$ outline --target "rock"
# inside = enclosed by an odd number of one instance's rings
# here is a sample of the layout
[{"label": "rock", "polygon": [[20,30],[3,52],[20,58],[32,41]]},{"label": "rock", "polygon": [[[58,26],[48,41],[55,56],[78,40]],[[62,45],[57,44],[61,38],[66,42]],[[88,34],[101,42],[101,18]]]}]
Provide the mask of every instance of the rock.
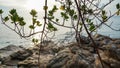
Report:
[{"label": "rock", "polygon": [[[22,61],[18,63],[18,67],[29,68],[38,68],[38,55],[32,55],[32,56],[23,61]],[[50,54],[42,55],[44,54],[40,55],[40,64],[41,68],[45,68],[47,63],[48,63],[48,61],[54,56]]]},{"label": "rock", "polygon": [[54,44],[54,42],[50,40],[46,40],[42,41],[42,45],[41,43],[42,46],[47,46],[53,44]]},{"label": "rock", "polygon": [[51,48],[51,49],[54,54],[59,52],[62,48],[62,47],[56,45]]},{"label": "rock", "polygon": [[[96,55],[92,53],[93,49],[91,41],[86,37],[83,36],[82,39],[86,41],[88,41],[87,42],[83,44],[79,47],[76,42],[72,42],[68,44],[62,46],[61,44],[60,46],[56,45],[53,41],[46,41],[46,40],[42,42],[42,44],[40,54],[40,64],[41,68],[102,68],[100,61],[98,57],[99,56],[93,56]],[[18,66],[18,68],[38,68],[38,62],[39,48],[40,47],[36,46],[26,49],[23,47],[11,45],[12,46],[10,46],[0,49],[0,68],[14,68],[11,66]],[[102,59],[103,63],[105,67],[106,68],[119,68],[120,66],[120,40],[118,39],[112,39],[106,36],[101,35],[97,35],[94,39],[96,44],[101,50],[99,50],[100,55]],[[39,43],[38,45],[40,45]]]},{"label": "rock", "polygon": [[17,68],[17,66],[10,66],[4,65],[0,65],[0,68]]},{"label": "rock", "polygon": [[120,60],[120,48],[118,48],[120,45],[110,44],[112,45],[107,45],[103,47],[104,50],[104,54],[108,57],[113,58],[117,60]]},{"label": "rock", "polygon": [[113,42],[113,41],[109,39],[105,39],[100,42],[100,43],[103,47],[103,45],[112,44]]},{"label": "rock", "polygon": [[[59,53],[51,59],[47,65],[47,68],[93,68],[94,58],[93,56],[89,51],[85,50],[81,51],[76,45],[75,47],[73,47],[69,49],[70,48],[64,48],[66,49],[59,51],[61,52],[57,52]],[[89,65],[90,64],[92,65]]]},{"label": "rock", "polygon": [[89,38],[84,36],[79,36],[81,37],[81,40],[85,41],[81,43],[85,44],[89,44],[90,43],[90,39]]},{"label": "rock", "polygon": [[33,54],[31,50],[26,49],[22,50],[21,50],[11,55],[10,54],[11,60],[21,60],[19,61],[24,60],[25,60],[25,59]]},{"label": "rock", "polygon": [[59,52],[61,48],[61,47],[56,45],[56,44],[52,42],[48,44],[49,45],[44,46],[43,45],[40,52],[43,54],[51,54],[55,55],[55,53]]},{"label": "rock", "polygon": [[[114,44],[110,44],[108,45],[104,45],[103,47],[103,51],[100,52],[103,63],[105,67],[106,68],[119,68],[120,66],[120,47],[119,49],[120,45]],[[102,68],[102,67],[99,60],[98,61],[98,57],[95,61],[96,62],[97,68]]]},{"label": "rock", "polygon": [[99,34],[97,34],[93,36],[94,40],[101,41],[105,39],[109,39],[112,40],[110,37]]},{"label": "rock", "polygon": [[120,40],[116,40],[115,39],[114,44],[120,44]]},{"label": "rock", "polygon": [[[110,58],[106,56],[103,54],[101,56],[103,64],[104,64],[104,68],[119,68],[120,64],[120,61],[116,60],[117,59]],[[98,57],[95,59],[95,68],[102,68],[101,62],[100,61]]]},{"label": "rock", "polygon": [[15,53],[16,52],[20,50],[23,50],[23,48],[21,48],[18,46],[12,45],[10,45],[1,49],[0,50],[0,60],[2,64],[6,63],[7,62],[11,59],[10,55]]},{"label": "rock", "polygon": [[10,51],[14,50],[15,51],[20,50],[22,49],[18,46],[14,45],[8,45],[8,46],[0,49],[0,53],[2,51]]},{"label": "rock", "polygon": [[5,57],[2,57],[0,61],[1,61],[1,64],[4,64],[8,62],[9,60],[10,62],[11,57],[9,56]]}]

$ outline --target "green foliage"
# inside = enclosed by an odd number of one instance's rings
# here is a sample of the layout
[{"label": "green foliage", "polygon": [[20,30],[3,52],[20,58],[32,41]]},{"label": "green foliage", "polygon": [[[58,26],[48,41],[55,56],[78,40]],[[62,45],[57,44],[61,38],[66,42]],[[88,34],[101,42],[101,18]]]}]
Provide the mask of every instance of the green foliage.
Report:
[{"label": "green foliage", "polygon": [[41,25],[39,21],[36,21],[37,26],[42,26],[42,23]]},{"label": "green foliage", "polygon": [[33,25],[35,25],[36,21],[36,19],[34,18],[32,18]]},{"label": "green foliage", "polygon": [[4,13],[3,12],[2,8],[1,10],[0,8],[0,14]]},{"label": "green foliage", "polygon": [[82,5],[81,7],[81,11],[82,10],[84,14],[87,14],[87,6],[86,5]]},{"label": "green foliage", "polygon": [[103,10],[102,11],[102,17],[101,15],[103,22],[106,22],[108,17],[107,18],[107,14],[106,16],[107,12]]},{"label": "green foliage", "polygon": [[19,17],[18,19],[20,22],[24,20],[24,18],[23,17]]},{"label": "green foliage", "polygon": [[57,12],[55,11],[58,10],[57,6],[55,4],[52,10],[53,12]]},{"label": "green foliage", "polygon": [[7,15],[4,19],[5,23],[6,22],[10,19],[9,18]]},{"label": "green foliage", "polygon": [[82,5],[81,8],[82,11],[86,10],[87,6],[86,5]]},{"label": "green foliage", "polygon": [[24,22],[24,18],[23,17],[19,17],[18,20],[20,26],[22,26],[26,25],[26,22]]},{"label": "green foliage", "polygon": [[117,11],[116,14],[119,15],[120,15],[120,4],[118,4],[120,3],[116,4]]},{"label": "green foliage", "polygon": [[58,9],[55,4],[52,9],[52,11],[51,9],[48,13],[48,19],[50,20],[54,19],[54,15],[53,15]]},{"label": "green foliage", "polygon": [[19,19],[19,17],[16,11],[16,9],[11,9],[13,10],[9,11],[10,15],[10,18],[13,22],[14,23],[18,21]]},{"label": "green foliage", "polygon": [[106,13],[103,9],[102,14],[103,15],[107,14]]},{"label": "green foliage", "polygon": [[48,19],[50,20],[54,19],[54,16],[49,16]]},{"label": "green foliage", "polygon": [[92,31],[95,29],[95,26],[91,19],[88,19],[87,17],[86,21],[89,25],[89,30]]},{"label": "green foliage", "polygon": [[23,26],[27,23],[24,22],[24,18],[19,16],[17,13],[16,9],[13,9],[9,11],[10,15],[5,17],[4,20],[5,22],[9,20],[9,18],[12,22],[10,23],[17,23],[17,21],[20,26]]},{"label": "green foliage", "polygon": [[17,14],[16,9],[13,9],[8,12],[12,15],[13,15]]},{"label": "green foliage", "polygon": [[91,9],[89,9],[88,12],[89,14],[93,14],[93,10]]},{"label": "green foliage", "polygon": [[44,6],[43,9],[46,10],[48,9],[48,6]]},{"label": "green foliage", "polygon": [[37,10],[32,9],[30,13],[33,17],[36,17],[37,12],[35,11]]},{"label": "green foliage", "polygon": [[33,38],[32,41],[32,42],[36,44],[37,42],[38,44],[38,39]]},{"label": "green foliage", "polygon": [[68,18],[70,17],[66,14],[68,13],[62,12],[61,13],[61,17],[62,17],[66,20],[70,19]]},{"label": "green foliage", "polygon": [[120,3],[116,4],[116,8],[119,9],[120,9],[120,4],[118,4]]},{"label": "green foliage", "polygon": [[37,11],[33,9],[32,9],[30,13],[32,16],[32,25],[29,25],[29,28],[33,30],[37,27],[35,26],[39,26],[39,27],[43,25],[40,23],[41,22],[37,20]]},{"label": "green foliage", "polygon": [[77,15],[75,15],[72,17],[76,20],[77,19]]},{"label": "green foliage", "polygon": [[56,18],[56,22],[58,22],[60,20]]},{"label": "green foliage", "polygon": [[57,31],[57,28],[53,26],[53,24],[49,22],[48,25],[47,29],[51,31]]},{"label": "green foliage", "polygon": [[106,22],[108,17],[105,15],[103,15],[102,18],[103,22]]},{"label": "green foliage", "polygon": [[26,25],[26,22],[23,21],[18,23],[20,24],[18,25],[22,26]]},{"label": "green foliage", "polygon": [[92,31],[96,28],[95,27],[92,21],[90,24],[89,30]]},{"label": "green foliage", "polygon": [[73,16],[75,12],[72,8],[70,11],[69,9],[69,15],[72,16]]},{"label": "green foliage", "polygon": [[32,25],[30,25],[29,27],[30,29],[34,29],[36,28]]},{"label": "green foliage", "polygon": [[92,22],[90,21],[92,20],[87,18],[86,21],[88,23]]}]

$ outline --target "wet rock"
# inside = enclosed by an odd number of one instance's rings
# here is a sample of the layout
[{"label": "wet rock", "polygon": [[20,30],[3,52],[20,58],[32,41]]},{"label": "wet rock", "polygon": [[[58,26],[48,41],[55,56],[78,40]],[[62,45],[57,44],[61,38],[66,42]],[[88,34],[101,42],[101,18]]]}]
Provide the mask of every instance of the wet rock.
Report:
[{"label": "wet rock", "polygon": [[10,54],[11,60],[24,60],[28,57],[32,55],[32,51],[28,49],[24,49],[26,50],[21,50],[11,55]]},{"label": "wet rock", "polygon": [[0,53],[3,53],[9,51],[14,51],[15,52],[19,50],[20,50],[24,49],[18,46],[12,45],[8,45],[8,46],[0,49]]}]

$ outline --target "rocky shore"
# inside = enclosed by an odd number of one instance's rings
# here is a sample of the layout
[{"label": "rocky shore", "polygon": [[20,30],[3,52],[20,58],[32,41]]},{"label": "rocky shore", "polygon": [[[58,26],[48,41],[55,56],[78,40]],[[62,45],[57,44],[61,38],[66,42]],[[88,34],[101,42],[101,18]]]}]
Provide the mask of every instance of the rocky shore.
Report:
[{"label": "rocky shore", "polygon": [[[40,53],[40,64],[41,68],[102,68],[100,61],[97,54],[92,51],[95,49],[93,49],[91,41],[88,38],[84,37],[85,41],[81,46],[81,48],[79,48],[75,42],[72,42],[68,44],[64,45],[56,45],[54,42],[50,41],[44,42],[47,44],[43,45],[42,45]],[[19,46],[11,45],[4,48],[0,49],[0,68],[38,68],[38,58],[39,50],[38,46],[30,47],[31,48],[26,48]],[[103,63],[105,68],[120,68],[120,39],[114,39],[98,34],[97,35],[93,37],[96,43],[99,48],[99,52]]]}]

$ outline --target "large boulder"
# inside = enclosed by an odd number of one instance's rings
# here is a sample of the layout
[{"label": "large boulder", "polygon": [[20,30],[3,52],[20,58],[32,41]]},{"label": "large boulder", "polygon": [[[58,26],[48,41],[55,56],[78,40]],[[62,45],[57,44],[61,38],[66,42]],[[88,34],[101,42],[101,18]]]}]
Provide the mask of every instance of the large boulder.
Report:
[{"label": "large boulder", "polygon": [[[103,48],[103,51],[100,51],[101,57],[105,68],[120,68],[120,44],[108,44],[110,45],[105,45],[101,48]],[[97,68],[102,68],[100,61],[98,59],[100,58],[96,58],[96,62],[95,60]]]},{"label": "large boulder", "polygon": [[[33,55],[29,57],[23,61],[21,61],[18,63],[18,67],[27,68],[38,68],[39,64],[38,66],[38,55],[34,54]],[[45,68],[46,66],[46,65],[51,58],[53,58],[53,55],[49,54],[41,54],[40,57],[40,64],[41,68]]]},{"label": "large boulder", "polygon": [[0,62],[3,64],[9,61],[10,60],[11,60],[10,54],[11,55],[15,53],[20,50],[23,50],[24,48],[17,46],[14,45],[10,45],[6,47],[0,49]]},{"label": "large boulder", "polygon": [[[45,68],[46,66],[47,63],[48,65],[49,60],[52,59],[55,53],[58,52],[59,48],[59,47],[54,44],[53,42],[49,41],[45,41],[43,42],[42,42],[40,54],[40,58],[39,61],[40,59],[40,64],[41,68]],[[28,48],[33,52],[33,54],[24,60],[19,62],[18,65],[18,67],[27,68],[38,68],[39,65],[38,64],[39,50],[39,46],[40,44],[37,45],[32,48]]]},{"label": "large boulder", "polygon": [[23,49],[25,50],[21,50],[15,53],[10,55],[12,61],[13,60],[21,60],[19,61],[25,60],[25,59],[33,54],[31,50],[27,49]]},{"label": "large boulder", "polygon": [[93,68],[94,67],[93,62],[94,64],[94,57],[89,51],[85,50],[80,50],[79,47],[75,46],[68,48],[66,48],[64,49],[59,52],[58,53],[58,54],[53,57],[49,62],[46,67],[49,68]]}]

